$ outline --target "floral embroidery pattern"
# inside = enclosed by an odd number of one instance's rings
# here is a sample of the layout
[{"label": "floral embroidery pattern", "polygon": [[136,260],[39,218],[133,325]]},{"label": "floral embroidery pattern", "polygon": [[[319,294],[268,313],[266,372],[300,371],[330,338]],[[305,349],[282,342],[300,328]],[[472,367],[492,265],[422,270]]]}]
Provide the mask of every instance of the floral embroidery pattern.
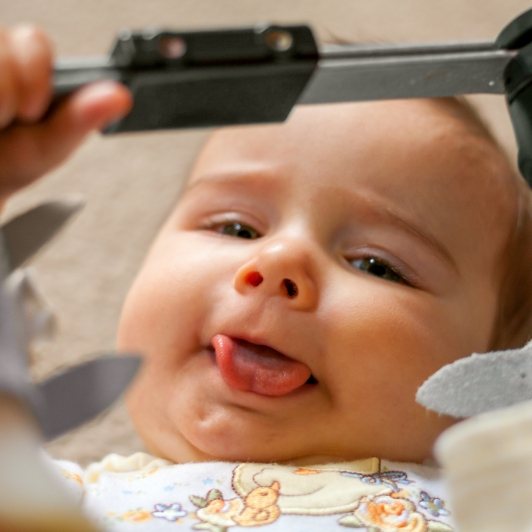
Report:
[{"label": "floral embroidery pattern", "polygon": [[[449,532],[453,530],[448,523],[450,513],[441,497],[432,492],[432,485],[437,490],[437,484],[424,484],[424,477],[415,471],[411,473],[390,468],[380,462],[326,464],[303,468],[273,464],[247,463],[222,465],[221,473],[215,470],[216,464],[204,466],[200,475],[196,475],[191,465],[192,474],[183,475],[171,465],[131,483],[132,473],[113,473],[102,477],[100,485],[91,486],[91,494],[98,488],[98,498],[104,498],[106,493],[117,495],[121,509],[101,514],[106,528],[127,531],[148,526],[163,530],[169,529],[206,530],[212,532],[229,532],[234,529],[255,528],[269,530],[268,525],[275,523],[283,529],[299,521],[309,519],[320,519],[311,526],[324,526],[324,530],[352,528],[367,532]],[[121,478],[126,478],[128,490],[124,490]],[[143,503],[131,503],[135,500]]]},{"label": "floral embroidery pattern", "polygon": [[80,475],[76,473],[69,471],[65,469],[62,469],[61,472],[62,476],[67,480],[73,481],[74,482],[80,486],[83,486],[83,481]]},{"label": "floral embroidery pattern", "polygon": [[449,515],[449,511],[445,508],[445,504],[443,500],[437,497],[431,497],[426,491],[421,491],[419,505],[428,512],[435,517],[444,516]]},{"label": "floral embroidery pattern", "polygon": [[364,528],[374,532],[394,531],[417,532],[438,532],[451,531],[452,529],[443,523],[427,520],[422,514],[418,512],[415,505],[409,500],[401,497],[397,494],[366,497],[362,498],[352,514],[343,517],[338,521],[342,525],[353,528]]},{"label": "floral embroidery pattern", "polygon": [[205,497],[191,496],[191,502],[200,508],[195,515],[201,520],[201,524],[195,525],[194,529],[223,531],[232,526],[238,525],[244,527],[249,527],[269,524],[277,520],[281,515],[281,510],[276,503],[279,496],[280,486],[279,482],[274,482],[269,486],[263,486],[255,488],[244,498],[223,499],[222,493],[216,489],[210,490]]},{"label": "floral embroidery pattern", "polygon": [[147,521],[151,519],[151,515],[149,511],[144,509],[139,508],[137,509],[133,509],[126,512],[117,518],[122,521],[137,522],[143,522]]},{"label": "floral embroidery pattern", "polygon": [[373,498],[363,498],[360,502],[358,507],[354,510],[353,514],[340,519],[339,521],[342,525],[355,528],[377,527],[378,530],[394,530],[399,529],[411,531],[424,530],[419,527],[420,515],[416,513],[414,505],[407,500],[401,500],[395,499],[389,496],[380,496]]},{"label": "floral embroidery pattern", "polygon": [[151,513],[153,517],[165,519],[165,520],[174,522],[181,518],[186,516],[187,512],[183,510],[181,504],[177,503],[167,504],[159,504],[154,505],[155,510]]},{"label": "floral embroidery pattern", "polygon": [[372,485],[389,485],[394,491],[399,489],[399,485],[407,485],[411,484],[406,473],[402,471],[386,471],[364,475],[352,472],[342,472],[342,475],[359,478],[364,483]]}]

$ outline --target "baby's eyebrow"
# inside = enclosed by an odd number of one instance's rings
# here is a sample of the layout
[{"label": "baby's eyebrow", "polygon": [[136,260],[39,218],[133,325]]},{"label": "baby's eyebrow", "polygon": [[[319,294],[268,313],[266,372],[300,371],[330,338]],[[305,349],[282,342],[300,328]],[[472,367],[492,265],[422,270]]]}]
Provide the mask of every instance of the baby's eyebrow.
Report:
[{"label": "baby's eyebrow", "polygon": [[444,245],[435,237],[428,232],[420,229],[415,225],[397,215],[391,211],[387,211],[386,215],[393,219],[411,234],[418,239],[422,241],[429,247],[435,251],[450,264],[455,272],[458,273],[458,267],[452,255]]},{"label": "baby's eyebrow", "polygon": [[265,182],[271,190],[279,189],[281,185],[278,174],[270,169],[267,169],[261,166],[251,165],[250,167],[240,168],[238,170],[209,172],[200,175],[200,176],[189,181],[184,190],[184,194],[200,186],[210,185],[215,186],[250,186],[259,185],[264,186]]},{"label": "baby's eyebrow", "polygon": [[459,270],[456,263],[452,255],[442,242],[427,230],[426,227],[422,228],[416,223],[410,220],[407,216],[396,209],[390,204],[386,204],[382,201],[375,199],[370,194],[362,194],[357,191],[349,195],[353,202],[357,204],[372,216],[383,220],[399,227],[431,249],[446,261],[453,269],[457,274]]}]

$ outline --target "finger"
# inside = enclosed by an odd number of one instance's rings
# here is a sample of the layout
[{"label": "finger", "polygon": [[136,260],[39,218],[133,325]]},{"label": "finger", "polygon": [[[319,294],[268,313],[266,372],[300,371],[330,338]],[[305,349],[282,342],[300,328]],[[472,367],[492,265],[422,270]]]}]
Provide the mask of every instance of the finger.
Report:
[{"label": "finger", "polygon": [[18,125],[6,130],[0,137],[0,189],[5,194],[9,194],[33,181],[65,160],[82,141],[87,134],[95,129],[101,128],[107,123],[116,120],[128,112],[132,103],[131,95],[125,87],[115,82],[101,82],[81,89],[60,105],[58,109],[45,121],[34,125]]},{"label": "finger", "polygon": [[40,119],[49,106],[51,95],[51,84],[53,49],[50,40],[44,32],[35,26],[19,26],[10,31],[7,36],[7,40],[13,60],[16,74],[18,95],[17,118],[31,122]]},{"label": "finger", "polygon": [[0,129],[11,123],[15,116],[17,108],[17,86],[14,62],[12,57],[7,35],[6,31],[0,31]]},{"label": "finger", "polygon": [[132,107],[132,95],[124,85],[114,81],[101,81],[84,87],[79,90],[64,103],[49,120],[49,127],[53,128],[52,132],[62,136],[64,129],[73,130],[78,129],[82,134],[94,129],[100,129],[110,122],[118,119],[126,114]]}]

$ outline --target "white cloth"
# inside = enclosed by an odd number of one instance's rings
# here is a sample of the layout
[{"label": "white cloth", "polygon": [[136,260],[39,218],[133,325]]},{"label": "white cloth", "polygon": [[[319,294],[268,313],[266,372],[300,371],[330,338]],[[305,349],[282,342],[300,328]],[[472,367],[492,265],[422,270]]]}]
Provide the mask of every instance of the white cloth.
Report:
[{"label": "white cloth", "polygon": [[350,462],[312,466],[291,466],[272,464],[213,462],[174,464],[140,452],[129,457],[110,455],[84,471],[78,466],[69,462],[57,462],[64,477],[83,501],[83,508],[105,531],[130,531],[134,530],[161,531],[181,529],[227,532],[261,525],[260,531],[320,532],[350,528],[377,531],[453,531],[450,513],[446,507],[444,490],[438,471],[431,467],[372,459]]},{"label": "white cloth", "polygon": [[453,426],[440,436],[435,449],[439,459],[445,469],[447,483],[455,520],[460,524],[460,532],[503,532],[532,532],[532,475],[532,403],[531,401],[477,416]]}]

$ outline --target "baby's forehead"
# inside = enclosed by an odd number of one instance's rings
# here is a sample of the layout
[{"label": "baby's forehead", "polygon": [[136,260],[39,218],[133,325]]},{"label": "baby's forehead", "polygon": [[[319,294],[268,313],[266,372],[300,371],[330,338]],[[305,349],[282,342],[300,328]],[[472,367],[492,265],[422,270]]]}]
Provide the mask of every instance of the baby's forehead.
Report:
[{"label": "baby's forehead", "polygon": [[484,141],[494,156],[499,151],[496,143],[483,123],[470,106],[454,98],[437,98],[439,99],[407,100],[299,106],[295,108],[286,123],[276,124],[228,127],[216,130],[212,133],[202,150],[201,156],[223,143],[224,149],[237,147],[249,149],[258,143],[266,144],[269,150],[274,145],[284,144],[291,139],[310,149],[311,145],[305,142],[315,136],[321,137],[322,145],[326,145],[328,137],[338,140],[339,135],[346,137],[353,147],[367,138],[372,140],[377,139],[376,149],[385,147],[388,138],[398,133],[414,142],[423,142],[428,148],[439,149],[448,149],[452,146],[443,146],[442,140],[460,139],[460,144]]},{"label": "baby's forehead", "polygon": [[[498,180],[513,173],[504,155],[482,122],[468,106],[452,97],[442,99],[371,102],[297,107],[285,124],[228,128],[215,131],[207,141],[197,160],[192,179],[206,167],[219,167],[226,163],[230,166],[244,161],[251,163],[261,160],[278,161],[293,159],[322,161],[326,159],[331,170],[342,163],[353,169],[363,161],[364,169],[382,166],[383,160],[406,169],[419,165],[427,159],[436,165],[449,167],[448,178],[456,174],[458,181],[461,177],[474,187],[481,181]],[[369,155],[363,159],[356,157],[364,152]],[[433,172],[427,172],[427,179],[432,177]],[[386,176],[376,175],[376,179]],[[460,188],[468,183],[462,182]]]}]

